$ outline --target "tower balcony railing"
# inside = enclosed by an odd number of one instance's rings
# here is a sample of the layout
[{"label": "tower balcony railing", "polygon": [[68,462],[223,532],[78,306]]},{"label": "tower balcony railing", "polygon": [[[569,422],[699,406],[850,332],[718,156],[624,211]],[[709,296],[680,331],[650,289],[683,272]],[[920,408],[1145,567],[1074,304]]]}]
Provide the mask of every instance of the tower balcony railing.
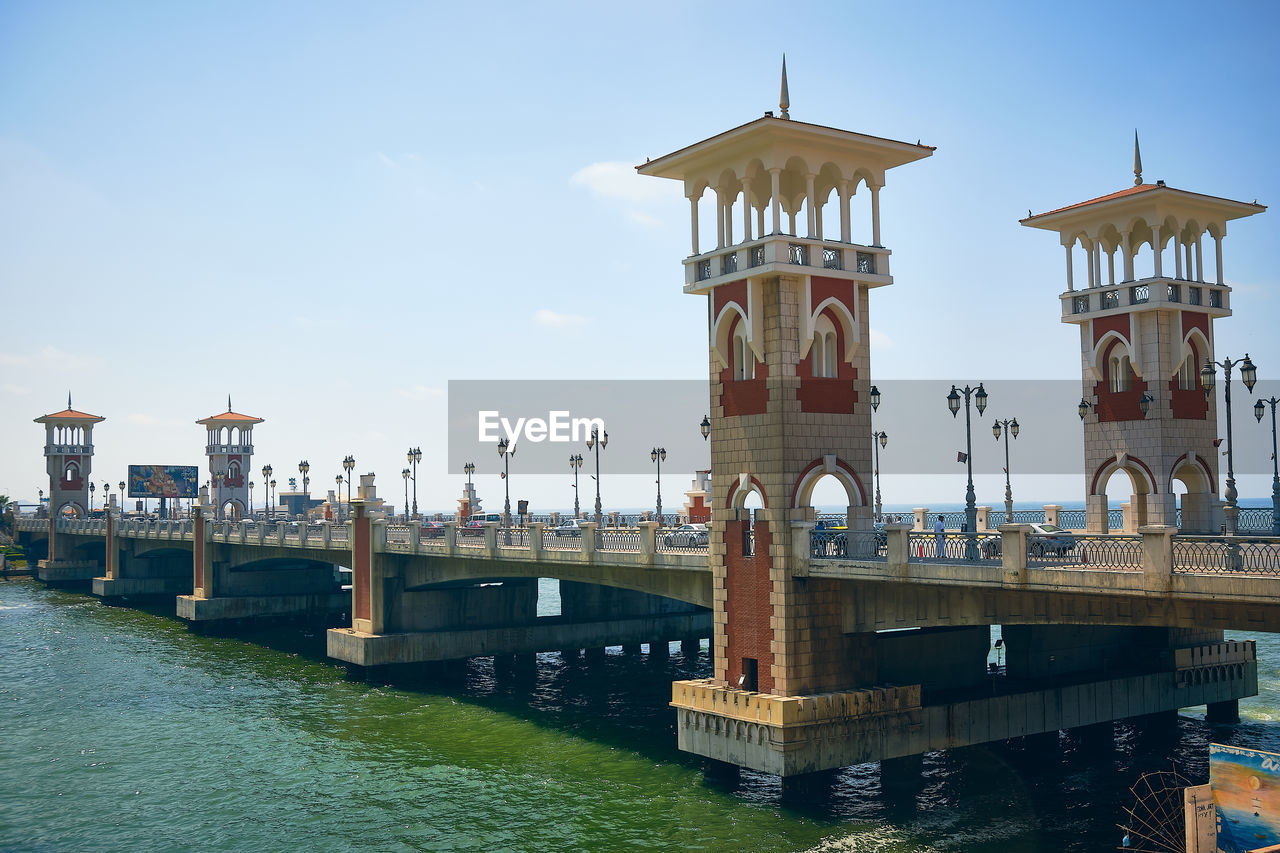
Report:
[{"label": "tower balcony railing", "polygon": [[1140,310],[1176,309],[1200,310],[1213,316],[1227,316],[1231,314],[1229,299],[1230,288],[1225,285],[1186,281],[1165,277],[1153,277],[1079,290],[1067,291],[1060,295],[1063,322],[1080,323],[1088,319]]},{"label": "tower balcony railing", "polygon": [[56,455],[60,454],[77,455],[93,455],[93,444],[47,444],[44,449],[45,455]]},{"label": "tower balcony railing", "polygon": [[740,277],[744,272],[750,275],[796,272],[798,267],[809,273],[862,281],[873,287],[892,283],[889,267],[890,250],[881,247],[781,234],[773,234],[764,237],[692,256],[685,260],[686,292],[701,292],[727,279]]},{"label": "tower balcony railing", "polygon": [[249,444],[210,444],[206,446],[206,455],[221,454],[243,454],[252,455],[253,451],[253,445]]}]

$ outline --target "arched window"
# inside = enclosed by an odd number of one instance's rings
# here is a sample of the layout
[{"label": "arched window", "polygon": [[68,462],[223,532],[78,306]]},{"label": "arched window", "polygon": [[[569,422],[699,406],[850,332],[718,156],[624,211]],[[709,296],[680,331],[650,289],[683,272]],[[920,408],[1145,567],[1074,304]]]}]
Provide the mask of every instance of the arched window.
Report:
[{"label": "arched window", "polygon": [[755,363],[754,356],[741,328],[737,328],[734,333],[732,353],[733,359],[733,377],[735,381],[753,379]]},{"label": "arched window", "polygon": [[237,460],[233,460],[229,463],[227,477],[233,481],[240,477],[240,464]]},{"label": "arched window", "polygon": [[1131,390],[1132,386],[1132,370],[1129,357],[1123,348],[1117,344],[1112,345],[1107,362],[1108,388],[1112,393]]},{"label": "arched window", "polygon": [[73,461],[67,463],[64,470],[63,481],[69,483],[78,480],[80,476],[80,472],[79,465]]},{"label": "arched window", "polygon": [[828,316],[822,314],[816,322],[811,352],[811,361],[812,373],[813,377],[834,378],[838,375],[838,360],[837,337],[834,325]]},{"label": "arched window", "polygon": [[1199,386],[1199,376],[1198,359],[1194,347],[1180,367],[1178,375],[1178,387],[1183,390],[1196,390]]}]

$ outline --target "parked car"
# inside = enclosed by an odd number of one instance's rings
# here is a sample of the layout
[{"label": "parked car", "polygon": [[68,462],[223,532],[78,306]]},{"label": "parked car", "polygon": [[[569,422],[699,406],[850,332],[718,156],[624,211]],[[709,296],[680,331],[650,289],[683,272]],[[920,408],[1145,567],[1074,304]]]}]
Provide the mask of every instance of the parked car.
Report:
[{"label": "parked car", "polygon": [[436,538],[443,537],[445,530],[444,523],[436,521],[422,521],[420,538]]},{"label": "parked car", "polygon": [[[1027,538],[1028,552],[1030,556],[1039,557],[1049,553],[1059,556],[1064,556],[1073,552],[1077,544],[1075,537],[1071,532],[1052,524],[1042,523],[1032,523]],[[983,558],[989,559],[1002,557],[1002,538],[998,535],[980,541],[980,551]]]},{"label": "parked car", "polygon": [[485,524],[484,520],[476,519],[469,522],[458,530],[459,535],[468,537],[475,536],[483,536]]},{"label": "parked car", "polygon": [[562,537],[566,536],[575,537],[580,537],[582,531],[580,525],[582,520],[578,519],[571,519],[562,522],[554,528],[554,532],[557,537]]},{"label": "parked car", "polygon": [[704,546],[708,544],[708,532],[705,524],[699,523],[682,525],[666,533],[663,540],[664,547],[691,547]]}]

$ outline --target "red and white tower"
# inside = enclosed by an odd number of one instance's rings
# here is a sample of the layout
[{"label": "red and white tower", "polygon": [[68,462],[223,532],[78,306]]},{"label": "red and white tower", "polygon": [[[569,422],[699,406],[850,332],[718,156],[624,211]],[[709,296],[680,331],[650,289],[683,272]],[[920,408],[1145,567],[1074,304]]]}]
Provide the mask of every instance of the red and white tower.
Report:
[{"label": "red and white tower", "polygon": [[[233,412],[229,397],[227,412],[196,421],[207,428],[206,452],[212,487],[210,497],[218,518],[238,519],[244,516],[248,509],[249,493],[248,484],[251,473],[251,458],[253,453],[252,426],[262,423],[263,419]],[[263,483],[265,500],[267,484]]]},{"label": "red and white tower", "polygon": [[[713,572],[715,680],[768,694],[794,696],[848,688],[875,681],[875,653],[841,631],[839,587],[833,582],[792,576],[792,536],[808,538],[805,523],[815,517],[811,502],[814,486],[824,476],[832,476],[845,488],[850,528],[870,527],[871,424],[868,315],[870,290],[890,284],[889,251],[880,241],[879,195],[889,169],[930,156],[934,148],[789,119],[785,66],[780,110],[636,167],[641,174],[681,181],[691,204],[692,254],[684,260],[685,292],[708,298],[712,484],[711,567]],[[716,231],[708,249],[699,232],[699,204],[709,189],[716,212]],[[856,222],[850,206],[858,190],[870,195],[869,218]],[[761,507],[753,514],[743,508],[754,492]]]},{"label": "red and white tower", "polygon": [[49,482],[49,516],[55,519],[65,513],[87,518],[90,475],[94,450],[92,439],[93,426],[106,418],[74,410],[68,393],[67,408],[59,412],[42,416],[33,422],[45,425],[46,437],[44,451]]},{"label": "red and white tower", "polygon": [[[1057,232],[1066,254],[1066,290],[1060,294],[1062,321],[1080,328],[1083,392],[1080,413],[1083,420],[1088,531],[1108,532],[1107,480],[1123,470],[1133,485],[1127,529],[1147,524],[1174,524],[1177,510],[1174,481],[1183,483],[1182,529],[1216,533],[1222,522],[1218,485],[1217,423],[1214,400],[1201,389],[1200,370],[1206,358],[1214,358],[1214,320],[1231,315],[1230,289],[1223,275],[1223,245],[1229,221],[1263,212],[1265,206],[1176,189],[1162,182],[1144,183],[1135,137],[1135,186],[1021,220],[1023,225]],[[1214,243],[1210,253],[1204,247],[1206,234]]]}]

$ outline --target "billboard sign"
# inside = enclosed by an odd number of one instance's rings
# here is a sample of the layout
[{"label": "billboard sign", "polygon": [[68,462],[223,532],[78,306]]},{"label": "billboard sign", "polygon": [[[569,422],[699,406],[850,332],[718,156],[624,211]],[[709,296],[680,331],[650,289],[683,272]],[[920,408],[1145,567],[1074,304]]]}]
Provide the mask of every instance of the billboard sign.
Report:
[{"label": "billboard sign", "polygon": [[193,499],[198,496],[199,478],[199,468],[194,466],[151,465],[129,465],[128,470],[128,496],[135,498],[186,498]]},{"label": "billboard sign", "polygon": [[1218,850],[1239,853],[1280,844],[1280,754],[1218,744],[1210,744],[1210,782],[1217,813],[1217,828]]}]

